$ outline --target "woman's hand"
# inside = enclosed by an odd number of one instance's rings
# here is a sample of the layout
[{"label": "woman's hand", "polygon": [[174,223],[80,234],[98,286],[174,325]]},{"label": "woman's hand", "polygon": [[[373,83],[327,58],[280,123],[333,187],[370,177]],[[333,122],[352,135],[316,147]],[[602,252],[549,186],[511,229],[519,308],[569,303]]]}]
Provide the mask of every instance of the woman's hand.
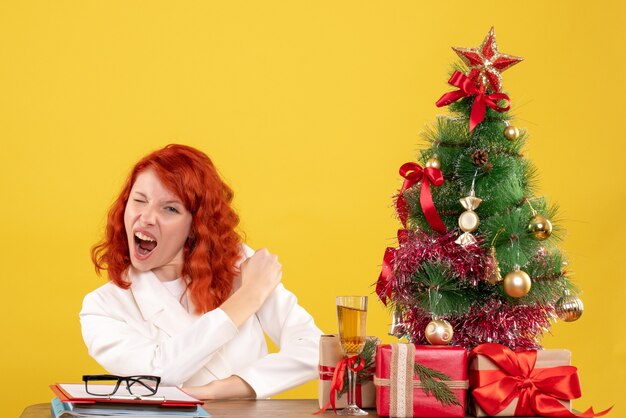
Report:
[{"label": "woman's hand", "polygon": [[256,394],[250,385],[238,376],[234,375],[225,379],[212,381],[205,385],[194,387],[183,387],[182,390],[191,396],[196,398],[205,400],[220,399],[249,398],[255,398]]},{"label": "woman's hand", "polygon": [[238,328],[251,316],[260,309],[263,304],[280,282],[282,275],[282,267],[278,260],[277,256],[272,254],[266,249],[260,249],[249,258],[242,263],[240,267],[242,280],[241,287],[234,292],[220,307],[230,318]]},{"label": "woman's hand", "polygon": [[261,299],[261,305],[278,285],[282,277],[282,266],[278,261],[278,257],[270,253],[267,249],[264,248],[257,251],[249,258],[244,261],[240,267],[242,279],[241,289],[248,290],[254,294],[258,295]]}]

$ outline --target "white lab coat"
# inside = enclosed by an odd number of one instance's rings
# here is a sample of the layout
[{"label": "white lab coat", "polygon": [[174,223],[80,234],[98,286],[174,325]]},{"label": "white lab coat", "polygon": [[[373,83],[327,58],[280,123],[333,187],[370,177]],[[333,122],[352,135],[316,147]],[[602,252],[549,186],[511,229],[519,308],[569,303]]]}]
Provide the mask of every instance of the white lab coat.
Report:
[{"label": "white lab coat", "polygon": [[[225,312],[218,308],[202,315],[189,313],[152,272],[139,272],[130,267],[129,274],[133,285],[126,291],[109,282],[85,296],[80,317],[83,337],[91,356],[110,373],[121,375],[148,374],[162,376],[162,384],[192,386],[202,385],[214,380],[236,375],[246,381],[255,391],[258,398],[264,398],[304,383],[316,377],[317,369],[320,331],[309,314],[298,304],[295,295],[279,284],[258,312],[237,329]],[[268,354],[264,331],[279,348],[279,353]],[[244,259],[252,255],[254,251],[243,245]],[[191,312],[194,308],[189,299]]]}]

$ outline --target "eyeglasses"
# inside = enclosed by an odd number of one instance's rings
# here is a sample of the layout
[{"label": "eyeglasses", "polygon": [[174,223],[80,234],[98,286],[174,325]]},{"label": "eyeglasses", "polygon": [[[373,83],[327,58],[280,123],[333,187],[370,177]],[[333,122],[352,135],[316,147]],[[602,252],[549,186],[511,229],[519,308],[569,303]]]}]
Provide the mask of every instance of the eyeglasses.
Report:
[{"label": "eyeglasses", "polygon": [[131,395],[140,396],[152,396],[156,394],[161,378],[157,376],[144,375],[130,376],[120,376],[103,374],[101,375],[83,375],[82,379],[85,383],[85,389],[88,394],[96,396],[111,396],[117,392],[122,382],[126,383],[126,388]]}]

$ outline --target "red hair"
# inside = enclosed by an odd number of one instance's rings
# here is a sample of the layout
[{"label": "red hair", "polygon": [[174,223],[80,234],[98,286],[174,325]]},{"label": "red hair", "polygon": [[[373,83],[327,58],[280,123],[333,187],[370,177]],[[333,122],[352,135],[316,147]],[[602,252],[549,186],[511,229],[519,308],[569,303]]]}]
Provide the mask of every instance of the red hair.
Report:
[{"label": "red hair", "polygon": [[148,155],[138,162],[131,172],[120,194],[109,210],[107,224],[104,238],[91,249],[91,257],[99,276],[106,269],[110,281],[126,290],[131,284],[125,276],[131,264],[127,237],[124,224],[124,213],[131,189],[138,175],[146,169],[152,169],[167,189],[176,194],[193,217],[189,237],[184,246],[183,276],[190,278],[188,290],[198,313],[206,312],[219,306],[230,294],[234,277],[238,273],[234,263],[241,255],[241,239],[235,230],[240,219],[231,207],[233,191],[223,182],[209,157],[200,151],[188,146],[171,144]]}]

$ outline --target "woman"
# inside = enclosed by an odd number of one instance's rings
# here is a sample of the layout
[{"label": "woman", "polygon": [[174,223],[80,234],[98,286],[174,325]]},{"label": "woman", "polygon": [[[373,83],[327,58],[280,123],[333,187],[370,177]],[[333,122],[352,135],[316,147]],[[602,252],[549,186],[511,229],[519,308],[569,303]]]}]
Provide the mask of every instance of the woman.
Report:
[{"label": "woman", "polygon": [[[264,398],[311,380],[316,374],[320,331],[309,314],[298,304],[295,296],[281,285],[281,266],[276,257],[264,249],[255,252],[241,242],[235,228],[239,220],[231,207],[233,192],[220,178],[210,159],[202,152],[184,145],[169,145],[147,156],[137,163],[109,213],[105,236],[91,251],[97,273],[107,270],[110,282],[86,295],[80,316],[83,337],[90,353],[108,372],[120,375],[157,374],[165,385],[181,385],[191,395],[204,399],[247,397]],[[280,352],[268,355],[264,333],[280,348]]]}]

